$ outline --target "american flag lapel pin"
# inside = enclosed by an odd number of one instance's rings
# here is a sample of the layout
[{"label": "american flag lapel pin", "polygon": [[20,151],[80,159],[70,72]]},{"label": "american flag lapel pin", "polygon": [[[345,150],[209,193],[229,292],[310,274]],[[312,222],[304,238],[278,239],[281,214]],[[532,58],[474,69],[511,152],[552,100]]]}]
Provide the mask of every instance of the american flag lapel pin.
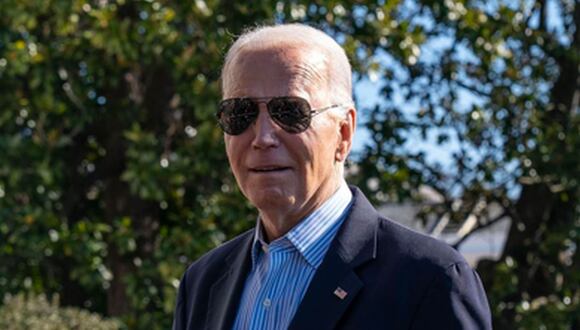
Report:
[{"label": "american flag lapel pin", "polygon": [[335,295],[343,301],[348,294],[348,293],[341,288],[342,287],[337,287],[334,292],[334,296]]}]

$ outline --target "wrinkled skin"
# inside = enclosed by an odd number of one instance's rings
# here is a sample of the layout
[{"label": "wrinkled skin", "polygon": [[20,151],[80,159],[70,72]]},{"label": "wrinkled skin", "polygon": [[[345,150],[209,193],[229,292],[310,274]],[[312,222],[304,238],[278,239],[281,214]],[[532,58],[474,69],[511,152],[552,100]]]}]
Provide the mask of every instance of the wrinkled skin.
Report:
[{"label": "wrinkled skin", "polygon": [[[340,167],[350,151],[355,125],[356,111],[349,108],[346,118],[338,119],[327,111],[313,118],[310,128],[299,134],[287,133],[269,118],[265,103],[261,103],[257,121],[239,136],[224,135],[227,155],[234,175],[241,190],[251,203],[257,207],[268,239],[272,240],[283,235],[294,226],[305,216],[316,209],[337,190],[342,180]],[[278,96],[298,96],[307,100],[313,108],[325,107],[332,104],[329,96],[325,65],[321,54],[299,48],[283,48],[270,47],[264,49],[246,50],[237,55],[224,83],[224,98],[243,97],[260,98]]]}]

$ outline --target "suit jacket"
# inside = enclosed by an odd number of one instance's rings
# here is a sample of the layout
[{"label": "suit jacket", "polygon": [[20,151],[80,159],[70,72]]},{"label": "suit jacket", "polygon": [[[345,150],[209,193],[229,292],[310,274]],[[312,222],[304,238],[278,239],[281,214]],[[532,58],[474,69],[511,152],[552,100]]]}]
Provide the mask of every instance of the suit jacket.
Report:
[{"label": "suit jacket", "polygon": [[[330,247],[322,263],[316,272],[290,325],[291,329],[491,329],[491,316],[481,281],[460,254],[446,244],[408,229],[380,216],[358,188],[350,187],[353,192],[353,204],[346,219]],[[250,230],[206,254],[191,265],[183,276],[179,289],[174,319],[173,329],[231,329],[237,313],[246,278],[251,268],[250,252],[255,230]],[[339,286],[347,293],[342,299],[333,293]]]}]

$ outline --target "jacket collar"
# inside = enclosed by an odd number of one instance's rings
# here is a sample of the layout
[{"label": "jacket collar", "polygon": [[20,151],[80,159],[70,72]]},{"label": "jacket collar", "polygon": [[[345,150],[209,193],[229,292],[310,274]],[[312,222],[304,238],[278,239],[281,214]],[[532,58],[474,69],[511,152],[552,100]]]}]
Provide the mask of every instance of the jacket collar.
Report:
[{"label": "jacket collar", "polygon": [[[323,328],[333,328],[363,286],[362,282],[354,271],[357,267],[376,257],[377,239],[378,213],[358,188],[350,186],[353,196],[352,206],[350,212],[334,240],[323,261],[313,278],[305,295],[288,329]],[[250,251],[254,237],[251,230],[243,240],[239,249],[235,249],[225,260],[227,271],[211,286],[206,325],[207,329],[231,329],[236,315],[247,275],[250,271],[251,263]]]},{"label": "jacket collar", "polygon": [[289,329],[325,329],[334,328],[341,317],[360,290],[364,285],[354,270],[370,260],[376,258],[378,223],[378,213],[358,188],[350,186],[353,193],[353,206],[349,215],[327,253],[322,264],[314,276],[310,285],[294,317]]},{"label": "jacket collar", "polygon": [[251,268],[251,262],[250,251],[254,237],[252,229],[246,234],[238,248],[234,249],[232,253],[225,258],[225,273],[211,286],[207,312],[207,319],[205,323],[206,329],[210,330],[221,329],[231,329],[237,312],[239,303],[245,283],[246,278]]}]

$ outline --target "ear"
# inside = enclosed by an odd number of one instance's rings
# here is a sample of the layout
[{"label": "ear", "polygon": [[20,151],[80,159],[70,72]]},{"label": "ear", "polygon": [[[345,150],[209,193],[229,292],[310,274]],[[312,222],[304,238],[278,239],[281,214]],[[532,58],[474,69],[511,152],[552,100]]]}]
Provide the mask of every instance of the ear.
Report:
[{"label": "ear", "polygon": [[337,148],[335,156],[335,161],[340,162],[344,162],[350,152],[354,135],[356,128],[356,121],[357,113],[355,107],[350,107],[347,112],[346,117],[339,122],[339,139]]}]

